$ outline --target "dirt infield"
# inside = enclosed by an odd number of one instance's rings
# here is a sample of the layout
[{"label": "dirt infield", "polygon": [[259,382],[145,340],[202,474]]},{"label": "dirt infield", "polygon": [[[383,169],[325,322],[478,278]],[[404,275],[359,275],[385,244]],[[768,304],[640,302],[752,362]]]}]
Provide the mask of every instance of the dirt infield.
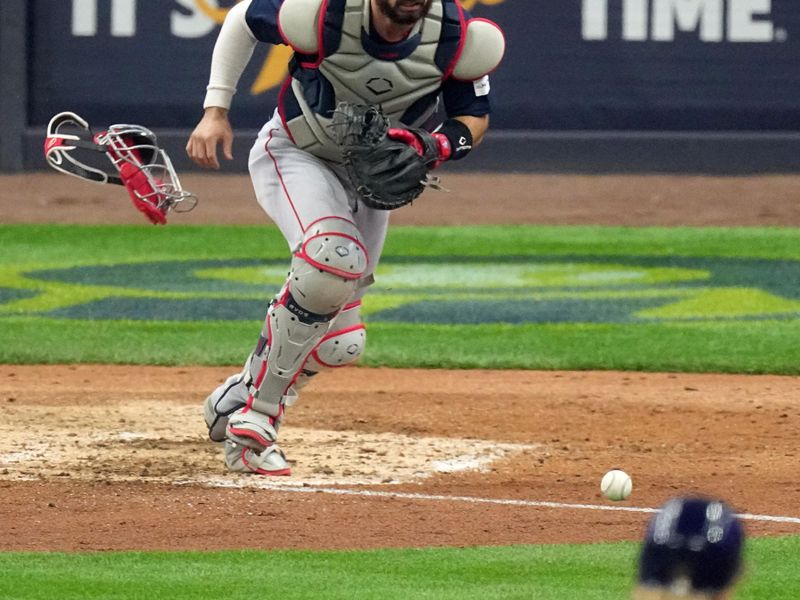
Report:
[{"label": "dirt infield", "polygon": [[[314,383],[288,417],[282,438],[295,474],[280,481],[226,474],[218,448],[205,440],[200,405],[207,392],[230,373],[230,369],[84,366],[0,366],[0,550],[214,549],[229,548],[344,548],[600,541],[638,538],[646,513],[602,510],[598,507],[650,507],[679,492],[702,491],[728,497],[740,511],[762,515],[800,517],[800,485],[796,479],[800,417],[797,377],[619,373],[615,372],[435,371],[349,368],[330,373]],[[471,175],[448,178],[445,183],[453,192],[422,200],[392,216],[395,224],[520,223],[646,225],[800,225],[797,178],[585,177]],[[140,215],[107,189],[53,174],[0,177],[1,222],[142,223]],[[267,223],[254,202],[246,177],[186,176],[185,186],[203,191],[200,208],[172,222]],[[635,490],[628,502],[614,504],[601,499],[598,486],[602,473],[617,466],[633,474]],[[748,521],[753,534],[800,533],[800,523]]]},{"label": "dirt infield", "polygon": [[[392,213],[392,223],[396,225],[458,225],[478,223],[589,224],[641,226],[655,225],[672,226],[800,226],[800,176],[716,177],[654,175],[650,176],[574,176],[476,173],[472,174],[444,174],[443,183],[451,192],[428,192],[412,205]],[[131,207],[124,192],[113,186],[100,186],[55,173],[38,173],[14,176],[0,176],[0,223],[44,222],[59,223],[144,223],[143,217]],[[184,186],[200,195],[200,204],[192,213],[172,216],[172,223],[263,224],[269,223],[255,201],[249,179],[245,176],[222,176],[190,174],[181,178]]]},{"label": "dirt infield", "polygon": [[[798,426],[797,379],[788,377],[569,372],[344,369],[328,374],[326,392],[318,381],[291,412],[285,427],[284,447],[294,464],[293,490],[261,489],[265,479],[225,474],[218,448],[205,441],[199,406],[207,391],[229,373],[227,369],[128,368],[99,366],[39,367],[0,367],[0,550],[293,548],[357,548],[395,546],[575,542],[628,539],[638,536],[646,515],[585,509],[483,504],[460,499],[340,496],[315,491],[309,486],[454,497],[613,505],[599,497],[599,480],[605,470],[619,465],[633,474],[636,490],[625,506],[652,506],[678,491],[701,490],[735,499],[739,510],[760,514],[796,516],[800,490],[796,478]],[[800,525],[752,522],[749,530],[758,534],[798,533]],[[457,471],[456,457],[469,469],[468,457],[487,456],[486,442],[503,450],[475,470]],[[449,457],[452,470],[438,468]]]}]

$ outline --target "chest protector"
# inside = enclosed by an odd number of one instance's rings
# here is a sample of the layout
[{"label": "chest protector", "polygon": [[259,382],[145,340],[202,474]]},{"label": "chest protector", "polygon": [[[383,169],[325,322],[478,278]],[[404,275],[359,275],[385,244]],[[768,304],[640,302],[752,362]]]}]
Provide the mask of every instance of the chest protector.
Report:
[{"label": "chest protector", "polygon": [[[297,146],[323,159],[340,162],[341,156],[330,135],[329,127],[334,109],[339,102],[379,104],[393,123],[419,127],[436,112],[442,81],[451,75],[463,50],[466,27],[463,12],[455,0],[434,0],[428,15],[417,24],[406,39],[396,44],[381,43],[370,37],[370,0],[285,0],[279,18],[283,38],[296,51],[290,66],[290,76],[280,93],[279,110],[285,126]],[[312,25],[311,17],[317,15]]]}]

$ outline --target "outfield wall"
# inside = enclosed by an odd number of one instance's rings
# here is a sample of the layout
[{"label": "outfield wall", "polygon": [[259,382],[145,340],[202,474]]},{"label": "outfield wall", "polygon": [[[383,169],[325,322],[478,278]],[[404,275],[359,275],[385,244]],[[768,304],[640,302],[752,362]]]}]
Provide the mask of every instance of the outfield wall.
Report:
[{"label": "outfield wall", "polygon": [[[492,134],[480,159],[482,168],[542,171],[615,172],[797,172],[800,166],[800,4],[791,0],[463,0],[474,15],[497,20],[507,33],[508,53],[503,67],[492,76],[495,104]],[[41,168],[40,147],[44,128],[51,115],[69,108],[97,125],[134,121],[156,129],[182,167],[181,148],[189,131],[199,117],[210,57],[219,24],[231,2],[223,0],[2,0],[0,7],[0,115],[3,121],[0,166],[6,170]],[[262,48],[245,71],[232,113],[233,124],[241,130],[239,161],[229,168],[241,171],[246,148],[256,128],[271,114],[279,84],[285,78],[286,47]]]}]

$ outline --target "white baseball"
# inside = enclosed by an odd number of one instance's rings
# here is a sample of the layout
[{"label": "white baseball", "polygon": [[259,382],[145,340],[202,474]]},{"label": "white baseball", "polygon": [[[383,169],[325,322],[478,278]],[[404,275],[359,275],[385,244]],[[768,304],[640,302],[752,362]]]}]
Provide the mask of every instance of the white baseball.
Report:
[{"label": "white baseball", "polygon": [[607,472],[603,477],[601,481],[600,488],[603,495],[608,499],[614,501],[619,501],[627,499],[631,493],[632,489],[632,480],[630,476],[622,470],[616,469]]}]

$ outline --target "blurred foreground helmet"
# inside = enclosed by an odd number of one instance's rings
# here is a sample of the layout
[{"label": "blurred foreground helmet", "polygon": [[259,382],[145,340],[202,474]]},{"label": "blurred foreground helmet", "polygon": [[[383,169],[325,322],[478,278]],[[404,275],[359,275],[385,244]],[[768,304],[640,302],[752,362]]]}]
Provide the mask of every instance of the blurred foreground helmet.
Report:
[{"label": "blurred foreground helmet", "polygon": [[639,568],[639,585],[646,588],[661,588],[678,597],[693,594],[714,594],[730,586],[739,572],[744,539],[744,533],[740,522],[730,508],[720,501],[700,498],[679,498],[668,501],[650,521],[641,552]]}]

